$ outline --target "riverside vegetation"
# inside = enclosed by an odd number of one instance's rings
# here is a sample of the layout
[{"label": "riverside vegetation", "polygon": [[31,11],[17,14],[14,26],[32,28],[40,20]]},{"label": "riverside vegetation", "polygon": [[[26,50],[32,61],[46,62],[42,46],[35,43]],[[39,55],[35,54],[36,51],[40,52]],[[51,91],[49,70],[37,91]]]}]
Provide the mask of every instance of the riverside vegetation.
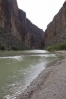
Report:
[{"label": "riverside vegetation", "polygon": [[28,50],[30,49],[26,47],[22,48],[19,48],[15,46],[11,46],[13,47],[7,49],[5,46],[0,44],[0,50],[8,50],[8,51],[12,50],[16,51],[21,50]]},{"label": "riverside vegetation", "polygon": [[57,44],[56,44],[47,48],[45,49],[49,51],[62,50],[66,50],[66,42],[63,43]]}]

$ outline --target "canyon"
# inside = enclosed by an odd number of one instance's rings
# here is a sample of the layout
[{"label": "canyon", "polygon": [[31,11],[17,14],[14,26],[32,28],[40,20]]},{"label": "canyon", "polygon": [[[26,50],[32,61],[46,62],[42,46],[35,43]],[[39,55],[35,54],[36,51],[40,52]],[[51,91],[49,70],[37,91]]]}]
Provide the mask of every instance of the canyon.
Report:
[{"label": "canyon", "polygon": [[6,49],[8,49],[12,47],[16,47],[20,49],[27,49],[25,48],[34,49],[42,49],[46,47],[51,46],[55,44],[62,43],[62,42],[66,42],[66,0],[64,3],[62,7],[59,11],[54,17],[52,21],[53,22],[50,22],[47,26],[47,30],[46,28],[45,32],[41,29],[39,28],[35,25],[26,17],[26,13],[22,10],[18,8],[17,0],[0,0],[0,45],[2,45],[6,47]]},{"label": "canyon", "polygon": [[59,11],[54,17],[52,21],[52,22],[49,23],[46,30],[45,31],[45,46],[47,47],[48,46],[52,46],[52,45],[61,43],[66,42],[66,1],[65,1],[62,7]]},{"label": "canyon", "polygon": [[40,48],[38,49],[43,48],[44,44],[44,40],[43,35],[44,37],[44,31],[33,24],[32,23],[29,19],[26,18],[26,13],[22,10],[18,8],[17,1],[15,0],[0,0],[0,44],[6,47],[7,49],[13,47],[13,46],[17,47],[21,49],[26,48],[30,48],[32,49],[37,48],[35,49]]}]

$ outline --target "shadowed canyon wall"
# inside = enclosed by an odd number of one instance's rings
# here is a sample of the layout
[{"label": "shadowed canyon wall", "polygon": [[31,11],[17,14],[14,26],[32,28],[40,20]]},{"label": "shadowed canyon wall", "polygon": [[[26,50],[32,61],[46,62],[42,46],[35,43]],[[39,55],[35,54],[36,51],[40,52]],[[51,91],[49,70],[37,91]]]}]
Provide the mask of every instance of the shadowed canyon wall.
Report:
[{"label": "shadowed canyon wall", "polygon": [[44,34],[43,30],[39,29],[38,27],[31,23],[29,19],[26,19],[26,25],[27,33],[26,40],[26,44],[28,41],[28,43],[31,48],[35,48],[33,47],[38,48],[42,48],[44,45],[43,39],[44,40],[43,34]]},{"label": "shadowed canyon wall", "polygon": [[33,24],[32,24],[30,20],[26,18],[26,13],[22,10],[18,8],[17,1],[15,0],[0,0],[0,44],[2,44],[7,47],[8,45],[8,47],[15,46],[22,48],[24,46],[31,48],[43,48],[44,44],[44,39],[43,41],[44,37],[43,39],[44,34],[43,30],[39,29],[38,27]]},{"label": "shadowed canyon wall", "polygon": [[53,21],[48,24],[50,25],[48,25],[46,30],[45,33],[45,46],[49,46],[54,44],[61,43],[66,41],[66,37],[64,41],[64,36],[66,36],[64,33],[66,33],[63,31],[66,31],[66,0],[63,5],[63,6],[55,16],[53,19]]},{"label": "shadowed canyon wall", "polygon": [[45,31],[45,32],[41,29],[39,28],[35,25],[28,19],[26,18],[26,14],[23,10],[19,9],[17,4],[17,0],[0,0],[0,44],[4,45],[7,48],[11,48],[13,46],[17,46],[15,47],[21,48],[21,49],[26,47],[27,48],[35,49],[42,48],[45,46],[50,46],[54,44],[65,42],[66,42],[66,0],[63,5],[63,6],[59,11],[54,17],[52,21],[53,22],[50,22]]}]

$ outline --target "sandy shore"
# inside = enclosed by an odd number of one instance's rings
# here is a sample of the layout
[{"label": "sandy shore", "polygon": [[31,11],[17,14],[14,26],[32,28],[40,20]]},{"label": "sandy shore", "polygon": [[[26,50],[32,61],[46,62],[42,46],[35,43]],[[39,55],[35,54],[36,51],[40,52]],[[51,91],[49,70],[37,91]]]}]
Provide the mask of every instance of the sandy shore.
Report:
[{"label": "sandy shore", "polygon": [[66,52],[64,51],[60,51],[56,52],[56,54],[63,55],[65,58],[65,59],[64,59],[61,61],[59,61],[55,64],[53,64],[55,65],[47,68],[43,71],[42,72],[31,84],[25,91],[25,92],[21,94],[21,95],[16,98],[19,99],[66,99],[66,56]]}]

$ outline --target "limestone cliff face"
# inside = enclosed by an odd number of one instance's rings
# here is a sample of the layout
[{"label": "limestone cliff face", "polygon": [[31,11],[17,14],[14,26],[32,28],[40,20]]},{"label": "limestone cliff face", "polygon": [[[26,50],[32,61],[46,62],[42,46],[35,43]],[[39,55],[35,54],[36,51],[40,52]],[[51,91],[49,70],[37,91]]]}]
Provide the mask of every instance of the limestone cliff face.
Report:
[{"label": "limestone cliff face", "polygon": [[28,42],[28,46],[30,46],[32,48],[42,48],[44,45],[43,38],[44,40],[43,34],[44,34],[43,30],[39,29],[38,27],[31,23],[29,19],[26,19],[26,25],[27,33],[25,41],[27,45],[27,41]]},{"label": "limestone cliff face", "polygon": [[63,5],[63,6],[55,16],[53,19],[53,21],[48,25],[46,30],[45,33],[43,31],[33,24],[32,23],[29,19],[26,18],[26,13],[22,10],[18,8],[17,1],[15,0],[0,0],[0,44],[2,44],[7,47],[8,45],[8,47],[15,46],[20,47],[20,48],[24,46],[31,48],[44,48],[42,47],[47,46],[57,43],[65,42],[66,40],[64,36],[65,36],[66,26],[66,0],[65,3]]},{"label": "limestone cliff face", "polygon": [[[18,24],[20,25],[20,23],[18,23],[18,18],[17,18],[18,17],[18,6],[17,6],[17,3],[16,0],[1,0],[1,2],[0,2],[0,27],[2,27],[2,28],[6,29],[9,31],[15,36],[21,40],[21,37],[20,37],[20,31],[18,31],[18,28],[19,28]],[[17,23],[18,23],[18,24]],[[18,28],[17,27],[18,27]]]},{"label": "limestone cliff face", "polygon": [[[31,23],[26,17],[26,13],[22,10],[18,8],[17,1],[15,0],[0,0],[0,26],[1,30],[0,34],[2,33],[2,29],[4,29],[4,31],[8,30],[7,31],[9,32],[10,36],[14,36],[12,37],[17,39],[16,42],[19,40],[20,43],[21,41],[22,46],[24,45],[30,48],[42,48],[44,43],[43,42],[43,34],[44,32],[36,26]],[[2,40],[1,39],[0,43],[4,42]],[[10,45],[8,46],[12,45],[14,45],[9,43]],[[7,32],[5,32],[4,32],[3,36],[5,33]],[[7,42],[6,46],[8,44]],[[13,41],[14,43],[14,38]],[[4,44],[5,46],[5,41]],[[21,48],[21,45],[20,46]]]},{"label": "limestone cliff face", "polygon": [[[47,27],[46,31],[45,31],[45,44],[47,46],[48,45],[49,46],[49,45],[52,45],[52,42],[54,42],[54,43],[59,43],[59,40],[57,39],[57,42],[55,42],[53,41],[53,39],[56,41],[55,39],[58,34],[60,36],[60,33],[62,33],[64,30],[66,30],[66,0],[65,3],[63,4],[63,7],[59,10],[58,14],[54,18],[53,21]],[[62,35],[62,34],[61,35]]]},{"label": "limestone cliff face", "polygon": [[36,25],[32,24],[32,22],[28,19],[26,17],[26,13],[22,10],[19,9],[18,12],[18,16],[21,23],[23,27],[22,30],[23,28],[23,32],[21,34],[22,40],[27,47],[34,48],[43,48],[44,44],[43,38],[44,40],[43,34],[44,34],[43,30],[39,29]]}]

